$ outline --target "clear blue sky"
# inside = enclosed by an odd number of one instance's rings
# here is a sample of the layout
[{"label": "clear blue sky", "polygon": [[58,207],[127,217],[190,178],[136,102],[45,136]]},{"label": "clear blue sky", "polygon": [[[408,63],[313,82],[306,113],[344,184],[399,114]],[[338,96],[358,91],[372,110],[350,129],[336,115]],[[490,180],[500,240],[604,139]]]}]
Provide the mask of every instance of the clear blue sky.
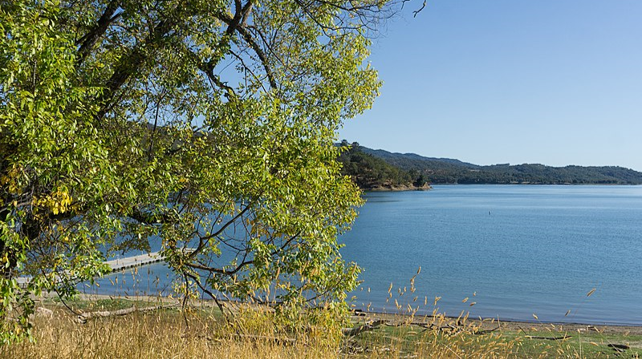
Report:
[{"label": "clear blue sky", "polygon": [[426,156],[454,158],[477,164],[512,163],[540,163],[553,166],[576,165],[617,165],[642,171],[642,0],[428,0],[426,8],[414,19],[410,10],[420,7],[422,1],[408,2],[404,14],[388,22],[382,33],[373,41],[371,63],[377,69],[384,84],[373,108],[357,118],[347,121],[338,136],[351,142],[356,141],[365,146],[397,152],[411,152]]}]

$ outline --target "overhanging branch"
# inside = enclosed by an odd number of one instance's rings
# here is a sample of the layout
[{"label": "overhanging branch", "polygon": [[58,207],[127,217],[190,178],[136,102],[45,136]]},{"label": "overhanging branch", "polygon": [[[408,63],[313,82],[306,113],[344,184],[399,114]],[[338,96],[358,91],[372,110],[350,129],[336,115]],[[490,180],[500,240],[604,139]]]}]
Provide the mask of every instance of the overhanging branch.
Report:
[{"label": "overhanging branch", "polygon": [[116,13],[120,5],[120,0],[112,0],[107,6],[101,17],[98,20],[95,26],[75,43],[80,46],[78,50],[78,56],[75,65],[80,66],[84,61],[91,51],[100,37],[105,34],[106,31],[109,26],[122,15],[122,12],[117,14]]}]

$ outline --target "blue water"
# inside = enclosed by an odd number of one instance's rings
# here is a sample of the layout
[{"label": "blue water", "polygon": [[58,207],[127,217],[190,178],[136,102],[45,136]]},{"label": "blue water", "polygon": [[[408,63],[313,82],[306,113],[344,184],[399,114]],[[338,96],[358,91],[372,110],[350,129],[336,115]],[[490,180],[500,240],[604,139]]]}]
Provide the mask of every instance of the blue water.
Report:
[{"label": "blue water", "polygon": [[[393,312],[397,310],[392,300],[386,304],[389,285],[393,283],[393,299],[399,298],[397,288],[410,288],[410,278],[421,268],[415,282],[416,292],[406,294],[399,299],[399,303],[421,303],[422,312],[432,312],[434,298],[440,295],[439,310],[449,315],[458,315],[461,310],[470,311],[471,316],[496,317],[506,320],[535,320],[534,314],[543,322],[581,322],[601,324],[642,324],[642,292],[639,287],[642,282],[642,187],[608,186],[472,186],[438,186],[427,192],[367,193],[367,203],[362,209],[352,231],[341,238],[346,245],[342,253],[345,259],[358,262],[363,268],[363,290],[358,291],[355,304],[362,306],[372,303],[372,309]],[[429,306],[423,305],[427,295]],[[586,296],[595,287],[595,293]]]},{"label": "blue water", "polygon": [[[458,315],[462,310],[469,311],[471,316],[492,317],[504,320],[535,320],[534,313],[542,322],[565,322],[642,325],[642,225],[642,186],[539,186],[461,185],[457,186],[438,186],[427,192],[368,193],[364,195],[367,201],[351,231],[339,238],[346,246],[341,250],[345,259],[357,262],[364,270],[362,287],[354,293],[356,306],[378,311],[397,312],[394,300],[405,307],[409,303],[421,313],[432,313],[434,298],[440,296],[437,308],[448,315]],[[157,264],[138,269],[144,275],[116,274],[100,280],[100,288],[86,289],[92,292],[115,294],[169,293],[171,274],[163,265]],[[415,279],[416,292],[411,293],[410,281],[420,266],[422,271]],[[386,302],[391,282],[393,298]],[[405,288],[406,294],[398,295]]]}]

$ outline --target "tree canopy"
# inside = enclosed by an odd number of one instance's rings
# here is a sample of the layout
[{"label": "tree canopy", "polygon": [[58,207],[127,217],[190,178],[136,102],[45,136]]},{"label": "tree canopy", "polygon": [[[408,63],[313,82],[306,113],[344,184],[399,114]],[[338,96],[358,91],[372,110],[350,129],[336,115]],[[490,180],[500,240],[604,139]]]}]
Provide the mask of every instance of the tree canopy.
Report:
[{"label": "tree canopy", "polygon": [[[228,295],[236,298],[277,302],[281,311],[312,303],[341,308],[346,291],[355,286],[358,268],[341,260],[336,237],[350,226],[361,201],[357,187],[340,172],[334,136],[342,121],[369,109],[380,87],[376,72],[367,64],[369,33],[385,13],[385,0],[106,0],[84,1],[56,0],[0,0],[0,291],[0,341],[9,342],[30,332],[28,317],[33,308],[32,294],[51,289],[64,296],[72,294],[77,283],[107,272],[103,260],[116,251],[150,248],[150,240],[160,239],[167,264],[184,277],[186,294],[197,287],[213,296]],[[18,276],[33,276],[23,288],[18,284]]]}]

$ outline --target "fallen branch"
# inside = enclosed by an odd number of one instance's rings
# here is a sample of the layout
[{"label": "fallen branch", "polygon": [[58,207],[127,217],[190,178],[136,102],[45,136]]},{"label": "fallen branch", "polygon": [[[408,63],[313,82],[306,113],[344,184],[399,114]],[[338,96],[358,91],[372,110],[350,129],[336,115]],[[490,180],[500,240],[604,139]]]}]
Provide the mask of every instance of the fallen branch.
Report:
[{"label": "fallen branch", "polygon": [[564,336],[558,337],[551,337],[533,336],[526,336],[526,338],[532,339],[551,340],[563,340],[571,338],[571,336],[565,335]]},{"label": "fallen branch", "polygon": [[257,335],[241,334],[237,334],[233,336],[243,339],[248,339],[254,341],[266,341],[273,342],[280,345],[292,345],[296,343],[296,339],[285,337],[274,337]]},{"label": "fallen branch", "polygon": [[116,316],[122,316],[137,312],[144,312],[153,311],[166,308],[175,307],[176,303],[171,305],[164,305],[149,307],[142,308],[134,307],[112,311],[100,311],[84,313],[78,315],[77,320],[80,323],[85,324],[88,320],[96,318],[102,318]]},{"label": "fallen branch", "polygon": [[621,353],[630,348],[628,345],[620,344],[608,344],[607,346],[611,348],[617,352]]},{"label": "fallen branch", "polygon": [[478,335],[483,335],[491,333],[500,329],[500,326],[497,326],[497,327],[493,329],[481,330],[474,331],[473,334]]},{"label": "fallen branch", "polygon": [[343,330],[343,334],[347,336],[355,336],[361,333],[366,331],[370,331],[375,329],[383,324],[386,324],[386,321],[382,320],[378,320],[371,323],[368,323],[360,326],[356,328],[344,328]]}]

